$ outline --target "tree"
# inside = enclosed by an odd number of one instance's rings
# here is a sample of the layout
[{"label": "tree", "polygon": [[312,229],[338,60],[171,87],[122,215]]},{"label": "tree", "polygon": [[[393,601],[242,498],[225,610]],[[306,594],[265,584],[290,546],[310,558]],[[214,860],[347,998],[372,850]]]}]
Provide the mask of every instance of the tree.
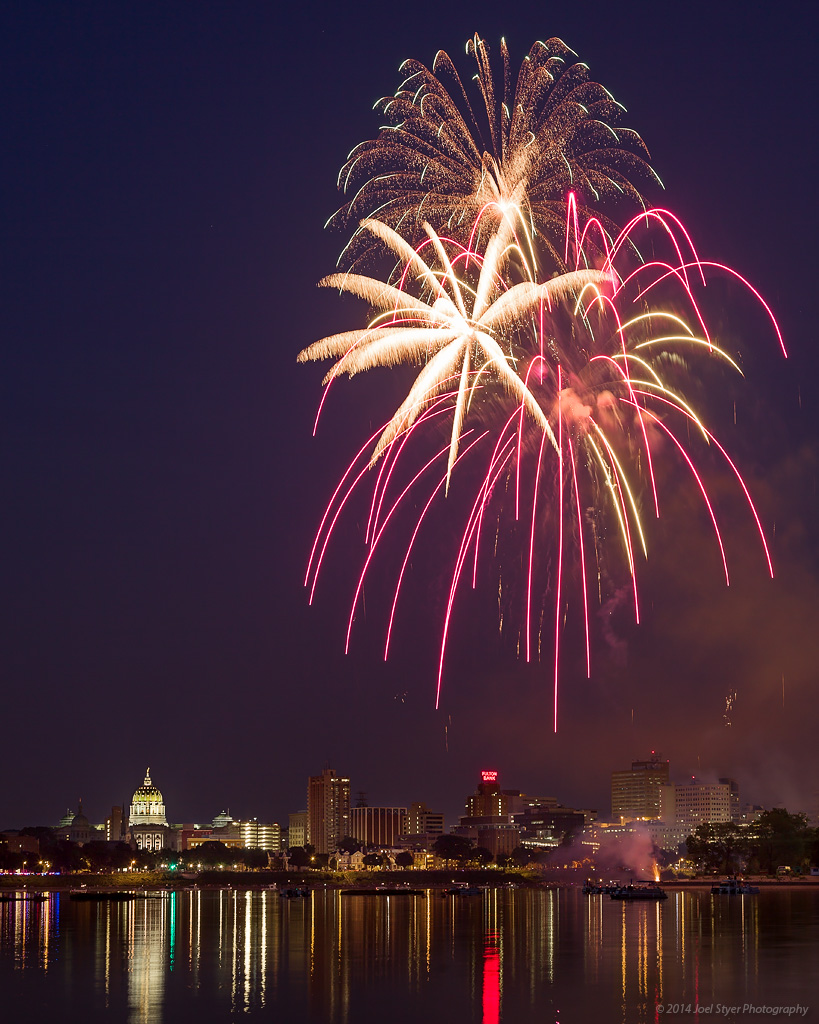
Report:
[{"label": "tree", "polygon": [[518,846],[512,851],[511,860],[517,867],[524,867],[533,861],[536,857],[533,851],[527,849],[521,846]]},{"label": "tree", "polygon": [[165,864],[169,870],[176,870],[180,868],[182,859],[182,855],[179,851],[173,850],[165,846],[160,852],[160,856],[163,864]]},{"label": "tree", "polygon": [[364,855],[363,860],[364,865],[372,868],[379,867],[383,867],[384,863],[384,859],[382,855],[374,853],[368,853]]},{"label": "tree", "polygon": [[357,852],[361,849],[361,843],[356,839],[350,836],[346,836],[337,843],[337,850],[342,853],[349,854],[353,854]]},{"label": "tree", "polygon": [[52,870],[60,872],[68,872],[81,870],[85,864],[80,847],[64,839],[58,838],[53,829],[43,826],[29,826],[20,830],[20,834],[31,836],[38,839],[40,850],[40,859],[49,863]]},{"label": "tree", "polygon": [[480,867],[484,867],[493,861],[493,855],[489,849],[480,846],[472,850],[471,853],[470,859]]},{"label": "tree", "polygon": [[811,838],[811,830],[807,828],[807,817],[803,814],[789,814],[785,808],[775,808],[769,811],[764,811],[749,829],[751,845],[758,858],[761,867],[772,875],[778,865],[786,865],[801,871],[809,857],[809,845]]},{"label": "tree", "polygon": [[60,872],[73,872],[81,870],[85,865],[80,848],[75,844],[65,840],[57,840],[49,851],[47,858],[51,864],[53,869]]},{"label": "tree", "polygon": [[433,851],[435,855],[446,862],[447,866],[453,861],[461,863],[470,857],[472,849],[472,841],[466,837],[454,834],[446,834],[437,837],[433,845]]},{"label": "tree", "polygon": [[244,849],[233,851],[242,863],[249,869],[260,869],[268,867],[268,856],[265,850],[253,848],[254,849]]},{"label": "tree", "polygon": [[233,854],[223,842],[210,840],[198,846],[197,851],[198,861],[208,866],[212,867],[218,864],[233,863]]},{"label": "tree", "polygon": [[414,858],[411,852],[405,850],[398,853],[395,858],[396,866],[403,868],[411,868],[414,863]]},{"label": "tree", "polygon": [[743,829],[731,822],[723,822],[715,823],[707,822],[698,826],[685,842],[689,857],[695,862],[699,871],[714,871],[730,874],[736,873],[740,867],[740,856],[748,852]]},{"label": "tree", "polygon": [[9,851],[6,844],[0,844],[0,870],[7,871],[14,871],[21,870],[25,863],[23,854],[19,852]]},{"label": "tree", "polygon": [[137,849],[136,851],[131,851],[132,857],[132,862],[135,862],[135,867],[141,870],[149,871],[154,870],[157,866],[160,855],[158,851],[142,850]]},{"label": "tree", "polygon": [[134,858],[134,852],[127,843],[115,841],[93,840],[82,846],[81,853],[90,870],[100,872],[109,872],[129,866]]},{"label": "tree", "polygon": [[310,856],[304,847],[295,846],[288,849],[288,858],[290,865],[298,869],[306,867],[310,862]]}]

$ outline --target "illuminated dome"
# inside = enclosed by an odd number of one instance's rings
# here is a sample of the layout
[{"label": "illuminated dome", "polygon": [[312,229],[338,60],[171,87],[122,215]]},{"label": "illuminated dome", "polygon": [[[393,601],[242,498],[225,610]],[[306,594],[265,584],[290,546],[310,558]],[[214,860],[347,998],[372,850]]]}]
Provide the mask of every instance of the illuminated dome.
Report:
[{"label": "illuminated dome", "polygon": [[150,770],[148,767],[143,785],[134,792],[130,809],[129,825],[156,824],[167,825],[164,801],[161,793],[153,784],[150,777]]}]

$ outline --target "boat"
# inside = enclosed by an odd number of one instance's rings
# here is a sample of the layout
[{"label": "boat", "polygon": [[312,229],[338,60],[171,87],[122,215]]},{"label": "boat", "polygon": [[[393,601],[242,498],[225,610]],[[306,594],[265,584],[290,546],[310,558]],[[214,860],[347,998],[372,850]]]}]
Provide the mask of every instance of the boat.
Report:
[{"label": "boat", "polygon": [[667,892],[653,883],[645,885],[630,885],[618,887],[610,892],[610,898],[618,900],[629,901],[658,900],[663,900],[668,898]]},{"label": "boat", "polygon": [[609,895],[622,887],[618,884],[604,884],[596,885],[590,882],[586,882],[582,888],[583,895]]},{"label": "boat", "polygon": [[711,895],[754,895],[759,893],[759,888],[751,885],[734,876],[729,876],[723,881],[713,886],[711,890]]},{"label": "boat", "polygon": [[311,893],[310,889],[306,887],[284,887],[279,890],[280,897],[285,898],[305,898],[310,897]]},{"label": "boat", "polygon": [[443,891],[442,896],[479,896],[483,894],[483,888],[465,883],[456,883]]}]

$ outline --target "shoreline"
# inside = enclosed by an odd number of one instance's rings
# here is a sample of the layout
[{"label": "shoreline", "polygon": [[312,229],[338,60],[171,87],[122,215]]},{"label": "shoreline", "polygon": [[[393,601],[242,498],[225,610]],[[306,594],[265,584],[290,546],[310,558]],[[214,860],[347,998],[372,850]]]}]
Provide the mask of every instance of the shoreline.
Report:
[{"label": "shoreline", "polygon": [[[367,888],[415,888],[439,890],[458,883],[486,888],[575,889],[585,884],[580,880],[549,877],[533,873],[488,873],[468,871],[404,871],[336,876],[329,873],[206,871],[188,879],[165,872],[110,875],[0,875],[0,896],[9,896],[14,893],[83,892],[148,891],[183,892],[187,890],[222,889],[271,891],[293,886],[311,889],[344,890]],[[819,877],[806,877],[784,881],[766,877],[746,876],[743,881],[768,891],[794,891],[819,888]],[[659,886],[670,891],[708,890],[725,876],[714,876],[706,878],[659,880]]]}]

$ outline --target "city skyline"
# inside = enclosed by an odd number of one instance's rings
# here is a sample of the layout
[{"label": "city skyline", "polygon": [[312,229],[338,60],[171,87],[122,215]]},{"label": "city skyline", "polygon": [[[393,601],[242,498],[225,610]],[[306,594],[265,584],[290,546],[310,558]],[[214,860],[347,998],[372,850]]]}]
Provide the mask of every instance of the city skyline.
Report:
[{"label": "city skyline", "polygon": [[[339,820],[348,822],[335,837],[333,842],[354,834],[352,809],[359,807],[392,811],[400,807],[406,812],[427,805],[425,812],[436,818],[442,813],[446,832],[457,826],[461,817],[475,813],[469,807],[482,798],[475,795],[490,782],[499,786],[501,792],[519,794],[530,800],[549,800],[565,810],[579,809],[595,812],[598,822],[615,822],[619,820],[616,806],[629,804],[621,795],[615,798],[615,791],[623,794],[623,779],[633,775],[636,768],[649,766],[662,755],[651,750],[646,760],[632,759],[630,768],[620,765],[600,766],[608,797],[601,805],[584,799],[569,800],[561,789],[525,789],[496,769],[482,768],[469,779],[464,779],[461,804],[446,809],[435,793],[388,794],[383,801],[370,800],[369,791],[352,785],[353,780],[338,773],[335,768],[325,767],[320,774],[307,777],[303,804],[310,805],[310,792],[316,791],[318,803],[314,814],[316,823],[326,815],[340,815]],[[146,803],[140,814],[145,815],[154,810],[158,816],[142,820],[164,824],[225,824],[227,820],[272,822],[286,830],[289,818],[302,815],[310,822],[310,813],[296,799],[289,810],[277,815],[241,802],[232,807],[243,807],[242,811],[233,811],[229,803],[205,815],[179,814],[175,806],[166,814],[164,801],[154,809]],[[123,803],[105,804],[104,798],[92,795],[91,812],[87,797],[81,796],[73,803],[69,802],[64,813],[51,820],[0,821],[0,830],[39,826],[56,827],[60,819],[73,815],[78,804],[82,814],[85,804],[86,817],[103,825],[113,810],[124,810],[124,820],[134,820],[134,799],[148,800],[142,794],[156,791],[157,782],[152,781],[149,768],[143,783]],[[741,781],[725,776],[691,776],[684,767],[673,771],[667,759],[662,759],[663,772],[637,772],[650,776],[654,785],[671,790],[721,787],[726,785],[738,787],[738,799],[734,796],[736,807],[763,806]],[[658,791],[651,805],[630,807],[631,818],[662,817],[660,810],[665,800]],[[789,813],[804,813],[810,820],[819,819],[819,793],[811,804],[787,806]],[[334,810],[338,799],[334,793],[325,799],[324,793],[328,788],[334,790],[339,783],[346,792],[341,799],[342,811]],[[173,794],[163,778],[160,796],[164,798],[169,791],[174,804]],[[286,798],[280,797],[279,806],[285,806]],[[328,845],[322,833],[321,846]],[[103,814],[97,813],[98,805],[103,807]],[[469,786],[478,786],[473,793]]]},{"label": "city skyline", "polygon": [[[815,258],[802,222],[812,196],[816,141],[805,137],[803,101],[813,93],[807,31],[790,40],[784,68],[760,81],[762,63],[796,5],[755,13],[737,4],[688,6],[670,33],[653,6],[528,12],[454,3],[431,25],[373,9],[276,12],[262,8],[198,12],[148,3],[133,11],[101,8],[97,15],[56,4],[4,12],[2,78],[8,100],[0,203],[4,226],[3,381],[0,402],[3,744],[0,826],[48,823],[81,797],[94,820],[129,798],[146,763],[172,803],[200,821],[222,810],[284,822],[309,776],[332,764],[381,807],[422,800],[453,815],[481,768],[491,767],[525,792],[551,793],[571,806],[607,806],[611,770],[656,749],[690,775],[738,778],[744,794],[765,805],[810,810],[819,773],[815,705],[819,602],[817,360],[809,309]],[[296,365],[296,353],[316,339],[357,323],[355,304],[315,288],[333,270],[343,238],[322,226],[341,202],[334,181],[350,150],[378,130],[373,102],[398,87],[404,57],[430,63],[439,47],[458,59],[475,30],[496,50],[503,35],[517,63],[536,38],[559,35],[628,109],[625,121],[644,138],[666,189],[650,197],[680,214],[703,255],[736,267],[761,291],[781,323],[790,359],[784,361],[755,307],[717,283],[715,333],[743,357],[747,380],[730,397],[698,394],[742,468],[770,539],[776,578],[768,580],[749,525],[726,490],[716,486],[735,578],[726,590],[714,546],[682,471],[668,470],[660,523],[652,522],[639,628],[615,598],[593,614],[593,675],[573,653],[564,661],[559,732],[551,735],[551,665],[518,661],[513,637],[500,637],[492,587],[465,594],[453,627],[442,707],[434,711],[439,612],[446,599],[447,526],[418,565],[411,612],[398,622],[389,661],[384,663],[379,626],[384,590],[368,583],[349,656],[343,654],[346,619],[363,544],[354,523],[309,608],[302,583],[314,531],[346,459],[406,393],[387,375],[337,389],[317,438],[311,437],[322,368]]]}]

